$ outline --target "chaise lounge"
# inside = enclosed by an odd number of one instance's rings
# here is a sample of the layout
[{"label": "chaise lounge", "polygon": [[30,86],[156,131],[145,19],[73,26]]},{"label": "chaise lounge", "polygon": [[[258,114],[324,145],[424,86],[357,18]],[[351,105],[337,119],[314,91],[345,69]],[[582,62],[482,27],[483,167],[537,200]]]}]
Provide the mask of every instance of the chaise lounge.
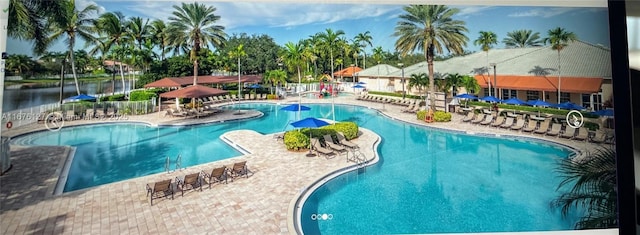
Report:
[{"label": "chaise lounge", "polygon": [[159,181],[152,184],[147,184],[146,186],[147,192],[147,196],[151,197],[150,198],[150,204],[153,205],[153,199],[157,199],[171,195],[171,197],[172,201],[174,198],[173,193],[174,195],[174,191],[171,183],[171,179],[160,181]]},{"label": "chaise lounge", "polygon": [[211,173],[210,174],[203,171],[202,173],[204,181],[209,185],[209,188],[211,188],[211,185],[215,183],[227,183],[227,178],[228,180],[227,173],[227,168],[224,166],[212,169]]},{"label": "chaise lounge", "polygon": [[176,177],[177,186],[180,191],[181,191],[181,195],[184,196],[184,192],[190,190],[194,190],[198,188],[202,191],[202,182],[199,171],[195,173],[189,174],[182,177],[183,178]]}]

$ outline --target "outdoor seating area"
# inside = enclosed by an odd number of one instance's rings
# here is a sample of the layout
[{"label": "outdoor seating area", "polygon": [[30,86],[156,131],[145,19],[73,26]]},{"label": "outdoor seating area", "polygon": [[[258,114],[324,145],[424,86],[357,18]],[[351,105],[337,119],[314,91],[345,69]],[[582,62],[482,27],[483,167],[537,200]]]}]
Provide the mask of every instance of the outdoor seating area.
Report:
[{"label": "outdoor seating area", "polygon": [[183,109],[180,110],[171,108],[165,110],[165,116],[175,117],[192,118],[196,118],[207,117],[223,111],[219,108],[211,105],[205,105],[199,108]]},{"label": "outdoor seating area", "polygon": [[179,176],[174,179],[168,179],[146,184],[147,197],[149,197],[150,205],[153,205],[154,200],[165,198],[170,196],[173,201],[175,192],[180,192],[182,197],[184,197],[186,192],[190,191],[190,190],[202,192],[205,185],[206,184],[210,190],[213,184],[218,183],[222,183],[227,184],[229,179],[232,181],[237,178],[248,177],[253,174],[247,167],[246,161],[235,162],[231,168],[224,166],[214,168],[210,171],[206,171],[194,172]]}]

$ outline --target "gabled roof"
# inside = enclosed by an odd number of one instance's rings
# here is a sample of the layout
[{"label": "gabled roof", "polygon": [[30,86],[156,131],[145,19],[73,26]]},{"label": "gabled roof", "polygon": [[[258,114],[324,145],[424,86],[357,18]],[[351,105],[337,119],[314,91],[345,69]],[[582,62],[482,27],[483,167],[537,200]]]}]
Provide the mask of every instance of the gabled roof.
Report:
[{"label": "gabled roof", "polygon": [[351,77],[353,77],[355,73],[362,71],[363,69],[359,67],[355,66],[351,66],[344,69],[334,72],[334,76]]},{"label": "gabled roof", "polygon": [[198,98],[223,94],[227,94],[229,92],[222,90],[218,89],[204,86],[200,85],[192,85],[187,87],[167,92],[160,94],[161,97],[166,98]]},{"label": "gabled roof", "polygon": [[387,77],[388,75],[394,73],[392,72],[400,71],[400,69],[396,67],[386,64],[379,64],[372,67],[363,70],[356,73],[355,76],[362,77]]},{"label": "gabled roof", "polygon": [[[167,77],[151,83],[144,85],[145,88],[156,87],[167,87],[165,88],[181,87],[193,84],[193,76],[186,76],[184,77]],[[238,76],[216,76],[204,75],[202,76],[198,76],[197,80],[197,84],[209,84],[232,83],[238,83]],[[240,78],[241,82],[256,83],[262,81],[262,76],[256,75],[242,75]]]}]

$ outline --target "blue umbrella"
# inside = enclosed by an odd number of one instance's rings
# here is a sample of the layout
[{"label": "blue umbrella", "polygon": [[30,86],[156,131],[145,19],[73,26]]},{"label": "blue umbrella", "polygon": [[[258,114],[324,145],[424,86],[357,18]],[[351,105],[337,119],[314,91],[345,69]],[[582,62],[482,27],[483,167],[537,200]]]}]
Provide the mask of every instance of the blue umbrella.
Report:
[{"label": "blue umbrella", "polygon": [[513,97],[506,100],[504,100],[501,102],[505,104],[516,105],[523,105],[527,104],[526,102],[519,99],[515,97]]},{"label": "blue umbrella", "polygon": [[351,87],[354,88],[366,88],[366,87],[359,84],[356,85]]},{"label": "blue umbrella", "polygon": [[258,84],[253,84],[248,87],[248,88],[255,89],[263,87],[262,86]]},{"label": "blue umbrella", "polygon": [[602,109],[604,110],[599,110],[595,112],[592,112],[590,113],[596,115],[601,116],[614,116],[614,110],[612,109]]},{"label": "blue umbrella", "polygon": [[359,85],[364,85],[367,83],[363,82],[359,82],[355,84]]},{"label": "blue umbrella", "polygon": [[527,102],[528,105],[541,107],[545,107],[552,106],[552,104],[538,99],[539,100],[531,100]]},{"label": "blue umbrella", "polygon": [[301,111],[305,111],[310,110],[310,108],[306,106],[304,106],[297,104],[291,104],[293,105],[289,105],[282,108],[279,110],[292,111],[296,111],[300,110]]},{"label": "blue umbrella", "polygon": [[463,94],[457,95],[455,97],[459,98],[470,99],[477,99],[479,98],[475,96],[467,93]]},{"label": "blue umbrella", "polygon": [[69,97],[63,100],[68,101],[83,101],[92,100],[96,100],[96,97],[91,96],[84,94],[80,94],[80,95]]},{"label": "blue umbrella", "polygon": [[576,104],[569,101],[567,102],[566,102],[555,105],[553,106],[555,107],[563,109],[572,110],[581,110],[585,109],[585,108],[581,106]]},{"label": "blue umbrella", "polygon": [[493,96],[486,96],[479,99],[490,102],[500,102],[501,100]]},{"label": "blue umbrella", "polygon": [[291,125],[297,128],[307,127],[310,128],[316,128],[324,126],[329,125],[329,123],[325,121],[316,118],[310,117],[291,123]]}]

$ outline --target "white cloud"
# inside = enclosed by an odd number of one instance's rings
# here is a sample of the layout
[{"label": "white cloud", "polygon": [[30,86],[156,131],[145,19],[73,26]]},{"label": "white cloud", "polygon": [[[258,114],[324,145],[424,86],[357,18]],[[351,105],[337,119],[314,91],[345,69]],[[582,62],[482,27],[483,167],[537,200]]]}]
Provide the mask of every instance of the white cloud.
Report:
[{"label": "white cloud", "polygon": [[464,6],[460,7],[455,7],[461,10],[460,11],[458,14],[461,16],[464,16],[477,15],[487,10],[494,8],[494,6]]},{"label": "white cloud", "polygon": [[106,12],[106,9],[94,1],[90,0],[76,0],[75,2],[77,11],[78,10],[81,10],[92,4],[98,7],[98,14],[96,15],[99,15]]},{"label": "white cloud", "polygon": [[510,17],[540,17],[547,18],[567,13],[573,11],[577,10],[580,8],[558,7],[556,8],[533,8],[527,11],[526,11],[515,12],[507,15]]},{"label": "white cloud", "polygon": [[[350,20],[381,16],[400,9],[400,6],[373,4],[308,4],[286,3],[225,2],[212,3],[204,2],[204,4],[211,5],[217,8],[216,13],[221,16],[219,24],[224,26],[228,29],[244,26],[289,27],[311,24],[323,24],[336,22],[344,20]],[[173,5],[179,5],[179,1],[166,2],[154,0],[146,0],[142,1],[130,2],[128,9],[136,12],[145,17],[167,20],[173,11]]]}]

